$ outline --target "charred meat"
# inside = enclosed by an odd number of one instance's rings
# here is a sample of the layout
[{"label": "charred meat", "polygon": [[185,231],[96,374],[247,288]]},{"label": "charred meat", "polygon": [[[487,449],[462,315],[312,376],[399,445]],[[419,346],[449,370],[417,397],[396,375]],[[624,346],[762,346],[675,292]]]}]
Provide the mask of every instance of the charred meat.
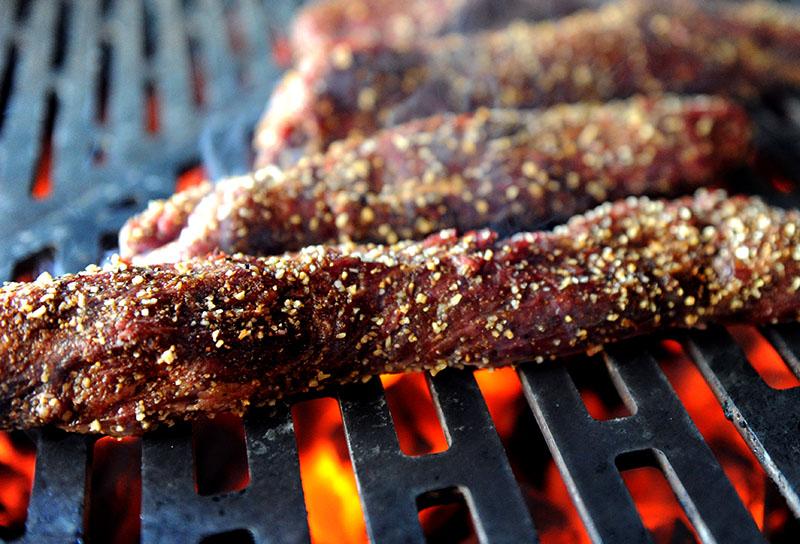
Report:
[{"label": "charred meat", "polygon": [[800,300],[800,213],[768,207],[757,198],[728,198],[723,192],[702,192],[670,202],[637,197],[602,206],[549,232],[521,233],[503,240],[488,229],[459,236],[447,230],[420,242],[404,242],[390,246],[316,246],[278,257],[223,256],[152,267],[134,267],[119,263],[111,269],[5,285],[0,292],[0,424],[4,428],[24,428],[52,424],[74,431],[137,434],[160,424],[221,411],[241,411],[285,396],[334,384],[364,380],[383,372],[454,367],[496,367],[601,349],[604,344],[670,327],[699,327],[712,322],[767,323],[799,319]]},{"label": "charred meat", "polygon": [[352,49],[381,45],[397,48],[409,47],[417,40],[450,32],[471,32],[500,26],[513,20],[540,20],[564,15],[584,7],[597,4],[599,0],[507,0],[500,2],[493,0],[410,0],[402,2],[394,0],[321,0],[309,4],[299,11],[291,32],[291,45],[296,59],[325,52],[339,44],[344,44]]},{"label": "charred meat", "polygon": [[490,227],[503,233],[540,228],[544,224],[560,221],[609,199],[641,194],[666,195],[692,190],[713,181],[726,168],[743,162],[748,155],[751,128],[743,110],[725,99],[704,96],[688,98],[637,98],[605,104],[562,105],[541,111],[481,110],[474,114],[444,114],[383,130],[371,138],[336,144],[325,154],[303,159],[298,165],[282,173],[267,169],[248,176],[224,180],[213,188],[208,184],[151,204],[148,210],[131,220],[122,231],[120,246],[123,257],[141,263],[174,262],[218,250],[256,255],[276,254],[314,244],[351,241],[395,243],[398,239],[418,239],[444,228],[469,229]]},{"label": "charred meat", "polygon": [[331,142],[353,134],[368,135],[383,127],[443,111],[468,112],[483,106],[495,108],[531,108],[566,102],[607,99],[660,91],[724,93],[745,99],[763,90],[784,86],[800,86],[800,12],[771,2],[702,2],[695,0],[622,0],[596,10],[581,12],[550,23],[516,23],[504,29],[468,36],[455,34],[420,42],[404,50],[378,46],[353,50],[344,45],[332,48],[327,55],[310,58],[285,77],[274,94],[257,131],[255,145],[259,152],[258,165],[294,163],[304,152],[324,150]]}]

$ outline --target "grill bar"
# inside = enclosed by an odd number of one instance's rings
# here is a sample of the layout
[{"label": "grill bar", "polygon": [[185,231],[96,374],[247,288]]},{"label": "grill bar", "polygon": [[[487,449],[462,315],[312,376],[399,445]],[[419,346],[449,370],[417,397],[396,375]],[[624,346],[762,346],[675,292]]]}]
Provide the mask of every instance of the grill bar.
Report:
[{"label": "grill bar", "polygon": [[301,542],[309,539],[305,508],[300,480],[297,450],[294,438],[294,430],[288,406],[280,405],[274,414],[252,413],[246,424],[246,441],[251,482],[247,488],[238,492],[208,497],[197,495],[192,467],[192,444],[189,434],[170,434],[144,438],[142,450],[142,542],[195,542],[210,535],[240,529],[247,529],[258,542]]},{"label": "grill bar", "polygon": [[13,151],[4,146],[0,148],[0,190],[4,197],[0,203],[0,209],[4,215],[11,213],[16,203],[30,201],[30,185],[33,179],[40,146],[40,132],[45,122],[47,98],[52,81],[49,71],[55,34],[54,30],[58,13],[58,4],[54,2],[39,2],[31,6],[28,19],[20,30],[19,40],[25,46],[21,48],[2,133],[3,142],[15,142]]},{"label": "grill bar", "polygon": [[371,541],[383,543],[425,542],[418,520],[418,505],[435,504],[452,496],[453,490],[462,493],[470,509],[479,542],[536,542],[537,538],[522,496],[516,484],[504,451],[474,378],[469,372],[445,371],[428,380],[449,447],[446,451],[413,458],[402,453],[380,381],[375,379],[363,385],[346,388],[340,395],[341,409],[345,432]]},{"label": "grill bar", "polygon": [[203,16],[195,18],[195,25],[202,43],[205,62],[204,67],[208,73],[209,86],[208,101],[212,108],[218,107],[226,101],[235,98],[237,87],[237,65],[240,64],[232,53],[226,31],[225,15],[221,3],[214,0],[200,0]]},{"label": "grill bar", "polygon": [[[750,364],[744,353],[727,331],[717,329],[706,333],[689,335],[686,346],[714,392],[720,400],[727,417],[731,419],[774,482],[796,516],[800,517],[800,444],[797,415],[800,411],[800,389],[776,390],[769,387]],[[796,325],[771,328],[766,331],[785,360],[797,360],[800,331]]]},{"label": "grill bar", "polygon": [[158,42],[161,46],[156,53],[153,74],[155,88],[162,105],[161,112],[163,134],[169,139],[183,139],[187,128],[186,120],[196,114],[193,102],[193,90],[188,41],[184,25],[174,23],[182,17],[178,0],[156,2],[152,7],[153,24],[156,28]]},{"label": "grill bar", "polygon": [[[279,39],[275,36],[284,29],[276,26],[276,22],[291,20],[294,12],[300,4],[300,0],[291,0],[272,4],[269,14],[260,7],[257,0],[242,0],[239,5],[239,19],[247,35],[247,47],[252,48],[254,54],[260,51],[269,51],[272,47],[271,41]],[[281,71],[271,62],[250,63],[245,74],[260,85],[269,86],[279,77]]]},{"label": "grill bar", "polygon": [[94,439],[88,437],[48,431],[39,434],[37,442],[37,465],[25,534],[23,542],[34,544],[45,542],[75,542],[80,540],[84,529],[84,492],[87,476],[87,460]]},{"label": "grill bar", "polygon": [[144,139],[144,115],[145,101],[143,92],[145,80],[144,47],[143,35],[144,27],[144,15],[142,3],[136,2],[117,2],[112,6],[108,30],[110,35],[112,62],[112,68],[109,82],[110,92],[108,103],[108,130],[111,137],[109,141],[108,152],[110,156],[124,156],[129,153],[135,153],[140,146],[136,144]]},{"label": "grill bar", "polygon": [[53,198],[57,200],[70,198],[70,195],[83,192],[89,188],[90,179],[82,175],[83,166],[80,162],[72,160],[63,160],[63,157],[90,157],[97,143],[93,127],[94,112],[91,107],[91,103],[81,85],[76,85],[77,81],[96,81],[98,66],[97,34],[99,30],[99,6],[96,0],[69,4],[71,16],[67,22],[75,30],[67,36],[65,45],[66,49],[65,63],[58,88],[58,94],[61,106],[54,129],[53,138],[54,155],[56,159],[53,164]]},{"label": "grill bar", "polygon": [[645,542],[650,540],[618,470],[618,465],[627,461],[628,467],[645,466],[646,457],[635,458],[629,454],[647,452],[653,454],[703,542],[759,542],[764,541],[755,524],[661,371],[642,343],[633,342],[608,349],[606,362],[613,381],[633,415],[606,421],[595,420],[588,413],[573,382],[563,365],[527,366],[519,369],[526,396],[591,536],[596,542]]},{"label": "grill bar", "polygon": [[[198,138],[210,118],[231,118],[243,111],[257,112],[268,94],[278,70],[269,64],[272,30],[255,28],[248,15],[258,11],[272,29],[284,30],[297,2],[285,0],[286,6],[263,0],[108,0],[32,0],[26,3],[23,20],[16,21],[17,1],[0,4],[0,50],[4,73],[12,69],[13,76],[0,130],[0,228],[7,240],[0,248],[1,280],[8,280],[14,264],[47,247],[56,251],[56,272],[72,272],[98,260],[101,237],[117,231],[125,219],[151,199],[171,195],[178,171],[198,158]],[[31,196],[31,185],[50,135],[45,131],[51,119],[53,193],[38,201]],[[229,48],[225,20],[228,10],[250,24],[237,35],[242,48]],[[207,104],[195,104],[190,39],[196,46],[195,58],[204,78],[197,82],[207,96]],[[152,89],[160,129],[155,133],[146,131],[147,89]],[[107,80],[101,79],[104,56],[108,56]],[[80,240],[85,245],[76,251],[68,247]],[[259,76],[238,78],[238,72]],[[153,39],[144,39],[146,29]]]}]

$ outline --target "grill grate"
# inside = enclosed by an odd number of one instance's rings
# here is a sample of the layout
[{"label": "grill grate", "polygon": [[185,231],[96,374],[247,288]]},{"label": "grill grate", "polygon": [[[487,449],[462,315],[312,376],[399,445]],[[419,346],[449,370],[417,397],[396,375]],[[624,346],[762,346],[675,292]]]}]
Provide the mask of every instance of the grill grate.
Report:
[{"label": "grill grate", "polygon": [[445,452],[419,457],[408,457],[401,452],[379,380],[373,379],[366,385],[348,387],[340,396],[342,416],[370,539],[382,543],[423,542],[424,538],[418,521],[417,506],[444,501],[455,492],[463,493],[473,518],[477,536],[481,542],[534,542],[536,538],[531,520],[486,407],[473,377],[467,372],[445,371],[428,380],[450,447]]},{"label": "grill grate", "polygon": [[[258,0],[43,1],[0,4],[0,106],[7,114],[0,121],[0,228],[9,242],[0,248],[0,278],[10,278],[15,265],[35,255],[52,255],[54,272],[74,271],[100,258],[104,235],[115,232],[126,218],[149,199],[172,193],[176,173],[196,158],[199,133],[210,126],[199,143],[211,177],[246,172],[249,162],[248,131],[277,72],[265,59],[275,30],[284,27],[295,2]],[[661,466],[703,542],[755,542],[764,541],[719,465],[641,340],[610,349],[605,362],[617,388],[634,415],[607,421],[591,419],[568,372],[558,364],[524,366],[519,370],[526,396],[592,538],[599,542],[650,540],[619,474],[619,466]],[[535,529],[474,379],[468,372],[446,371],[428,380],[450,446],[445,452],[417,457],[402,455],[379,380],[342,389],[338,397],[369,535],[374,542],[422,542],[416,509],[461,494],[469,505],[479,541],[536,541]],[[309,540],[292,420],[288,406],[280,405],[274,412],[250,414],[244,423],[251,484],[243,491],[207,497],[194,492],[191,436],[186,428],[143,438],[141,536],[143,542],[193,542],[214,534],[245,529],[256,542],[292,542]],[[686,334],[684,342],[714,391],[796,516],[800,516],[800,443],[791,414],[800,413],[799,390],[776,391],[765,385],[725,330]],[[24,542],[81,541],[85,532],[87,474],[94,438],[44,430],[37,434],[37,467]],[[763,332],[800,376],[800,327],[782,325]],[[52,168],[53,190],[49,198],[36,199],[30,190],[38,172]],[[244,35],[236,41],[223,31],[237,20]],[[793,195],[768,194],[781,205],[797,205]],[[158,109],[157,123],[141,114],[149,109]],[[800,156],[789,144],[788,156]]]},{"label": "grill grate", "polygon": [[[199,131],[212,119],[259,110],[279,71],[269,61],[271,28],[282,28],[295,1],[244,0],[24,1],[0,1],[0,101],[0,110],[5,112],[0,124],[0,230],[8,240],[0,249],[0,279],[10,279],[14,264],[45,248],[53,251],[55,272],[75,271],[99,259],[102,236],[116,232],[127,217],[151,199],[170,195],[179,171],[197,159]],[[32,190],[37,178],[49,172],[52,179],[51,195],[37,199]],[[233,20],[243,22],[233,30]]]},{"label": "grill grate", "polygon": [[[797,437],[798,425],[796,417],[800,412],[800,389],[778,390],[770,388],[755,371],[727,331],[717,330],[707,334],[695,334],[690,336],[687,344],[694,360],[721,402],[728,418],[732,420],[769,475],[777,485],[795,516],[800,517],[800,444]],[[800,328],[796,325],[788,326],[783,325],[765,329],[765,335],[777,349],[796,375],[800,375],[797,356],[800,351]]]},{"label": "grill grate", "polygon": [[611,376],[633,415],[607,421],[597,421],[591,417],[563,365],[553,364],[523,368],[521,372],[525,392],[551,450],[592,538],[599,542],[639,542],[650,540],[617,468],[620,463],[635,467],[647,466],[655,460],[662,469],[701,539],[706,542],[757,542],[761,540],[759,531],[666,379],[643,343],[630,342],[607,350],[606,362]]},{"label": "grill grate", "polygon": [[196,542],[209,535],[245,528],[251,532],[256,542],[301,542],[309,539],[305,508],[299,474],[298,457],[289,407],[282,404],[273,414],[252,413],[245,422],[249,470],[251,477],[250,485],[244,491],[208,497],[197,495],[192,467],[192,438],[186,434],[169,433],[165,436],[144,438],[142,446],[142,542]]}]

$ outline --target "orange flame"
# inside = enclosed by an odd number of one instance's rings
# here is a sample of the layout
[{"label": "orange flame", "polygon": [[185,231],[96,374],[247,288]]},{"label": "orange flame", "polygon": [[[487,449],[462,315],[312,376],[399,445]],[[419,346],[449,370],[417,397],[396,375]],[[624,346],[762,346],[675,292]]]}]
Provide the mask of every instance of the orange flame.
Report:
[{"label": "orange flame", "polygon": [[9,433],[0,432],[0,527],[10,530],[15,532],[23,526],[27,515],[27,507],[32,486],[35,463],[35,455],[31,448],[22,448],[13,442]]},{"label": "orange flame", "polygon": [[342,422],[337,401],[329,397],[299,403],[292,406],[292,411],[300,460],[301,477],[308,513],[309,526],[312,542],[320,544],[336,544],[346,542],[366,542],[366,529],[357,491],[354,474],[348,457]]},{"label": "orange flame", "polygon": [[43,200],[51,194],[52,190],[52,179],[51,175],[52,169],[52,141],[50,137],[43,140],[41,153],[36,168],[35,175],[33,184],[31,188],[31,194],[35,200]]},{"label": "orange flame", "polygon": [[204,168],[200,166],[196,166],[188,169],[180,174],[178,176],[176,184],[176,192],[180,192],[200,184],[207,179],[207,176]]},{"label": "orange flame", "polygon": [[663,474],[659,469],[652,467],[642,467],[623,471],[622,476],[635,503],[643,524],[653,535],[656,542],[674,542],[692,540],[688,538],[679,538],[674,534],[682,528],[687,536],[694,535],[693,541],[699,542],[695,532],[684,511],[677,500],[673,491]]},{"label": "orange flame", "polygon": [[425,377],[422,373],[409,373],[380,376],[385,389],[387,402],[394,422],[401,450],[408,455],[421,455],[445,451],[449,447],[440,423]]},{"label": "orange flame", "polygon": [[775,389],[787,389],[799,386],[800,381],[790,370],[775,349],[758,331],[755,327],[738,325],[728,327],[732,335],[744,350],[748,359],[757,372],[768,385]]}]

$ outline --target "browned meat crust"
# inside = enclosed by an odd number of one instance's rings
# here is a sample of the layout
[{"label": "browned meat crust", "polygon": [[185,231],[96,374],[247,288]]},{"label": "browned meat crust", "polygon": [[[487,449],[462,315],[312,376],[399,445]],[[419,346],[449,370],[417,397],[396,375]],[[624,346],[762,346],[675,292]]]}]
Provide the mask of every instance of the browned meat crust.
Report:
[{"label": "browned meat crust", "polygon": [[416,38],[438,34],[464,2],[464,0],[412,0],[401,2],[394,0],[323,0],[310,3],[299,12],[292,26],[291,35],[291,45],[296,59],[323,53],[337,44],[345,44],[353,49],[383,44],[392,47],[409,46]]},{"label": "browned meat crust", "polygon": [[204,182],[196,186],[188,188],[175,194],[167,200],[152,200],[145,211],[127,221],[120,234],[120,241],[121,253],[131,257],[134,253],[145,253],[160,247],[175,240],[186,226],[190,216],[204,197],[210,193],[212,189],[211,183]]},{"label": "browned meat crust", "polygon": [[695,0],[622,0],[595,11],[585,11],[550,23],[516,23],[504,29],[471,36],[457,35],[422,42],[403,50],[378,47],[353,50],[344,45],[334,47],[327,55],[310,58],[286,76],[274,94],[257,131],[255,145],[259,152],[258,165],[294,163],[299,152],[324,150],[332,141],[354,134],[371,134],[379,128],[442,111],[467,112],[480,107],[519,108],[538,107],[556,103],[606,99],[659,91],[727,93],[739,97],[748,97],[758,90],[800,83],[800,13],[772,2],[702,2]]},{"label": "browned meat crust", "polygon": [[197,189],[151,205],[147,211],[131,220],[121,232],[121,251],[124,258],[137,256],[135,263],[173,262],[219,250],[257,255],[275,254],[313,244],[350,241],[395,243],[398,239],[417,239],[441,229],[454,227],[461,231],[482,227],[511,231],[535,229],[548,222],[559,221],[605,201],[634,194],[673,194],[706,184],[727,167],[743,162],[749,153],[750,127],[744,110],[722,98],[637,98],[605,104],[562,105],[543,111],[483,110],[471,115],[441,115],[387,129],[362,142],[354,141],[332,147],[327,154],[308,158],[286,173],[264,171]]},{"label": "browned meat crust", "polygon": [[381,45],[397,48],[409,47],[415,40],[448,32],[470,32],[495,27],[516,19],[539,20],[563,15],[599,2],[594,0],[475,0],[322,0],[311,3],[300,10],[292,27],[291,36],[292,49],[296,59],[324,52],[342,42],[352,49]]},{"label": "browned meat crust", "polygon": [[315,246],[285,257],[222,257],[147,268],[124,266],[24,284],[8,284],[0,290],[0,425],[7,429],[53,424],[74,431],[91,431],[125,435],[206,412],[234,411],[326,385],[361,380],[378,373],[452,366],[500,366],[594,350],[603,344],[669,327],[692,327],[714,322],[764,323],[797,319],[800,306],[800,213],[770,208],[755,198],[727,198],[722,192],[703,192],[674,201],[654,201],[641,197],[604,205],[550,232],[523,233],[504,240],[487,230],[460,237],[446,231],[421,242],[406,242],[393,246]]}]

